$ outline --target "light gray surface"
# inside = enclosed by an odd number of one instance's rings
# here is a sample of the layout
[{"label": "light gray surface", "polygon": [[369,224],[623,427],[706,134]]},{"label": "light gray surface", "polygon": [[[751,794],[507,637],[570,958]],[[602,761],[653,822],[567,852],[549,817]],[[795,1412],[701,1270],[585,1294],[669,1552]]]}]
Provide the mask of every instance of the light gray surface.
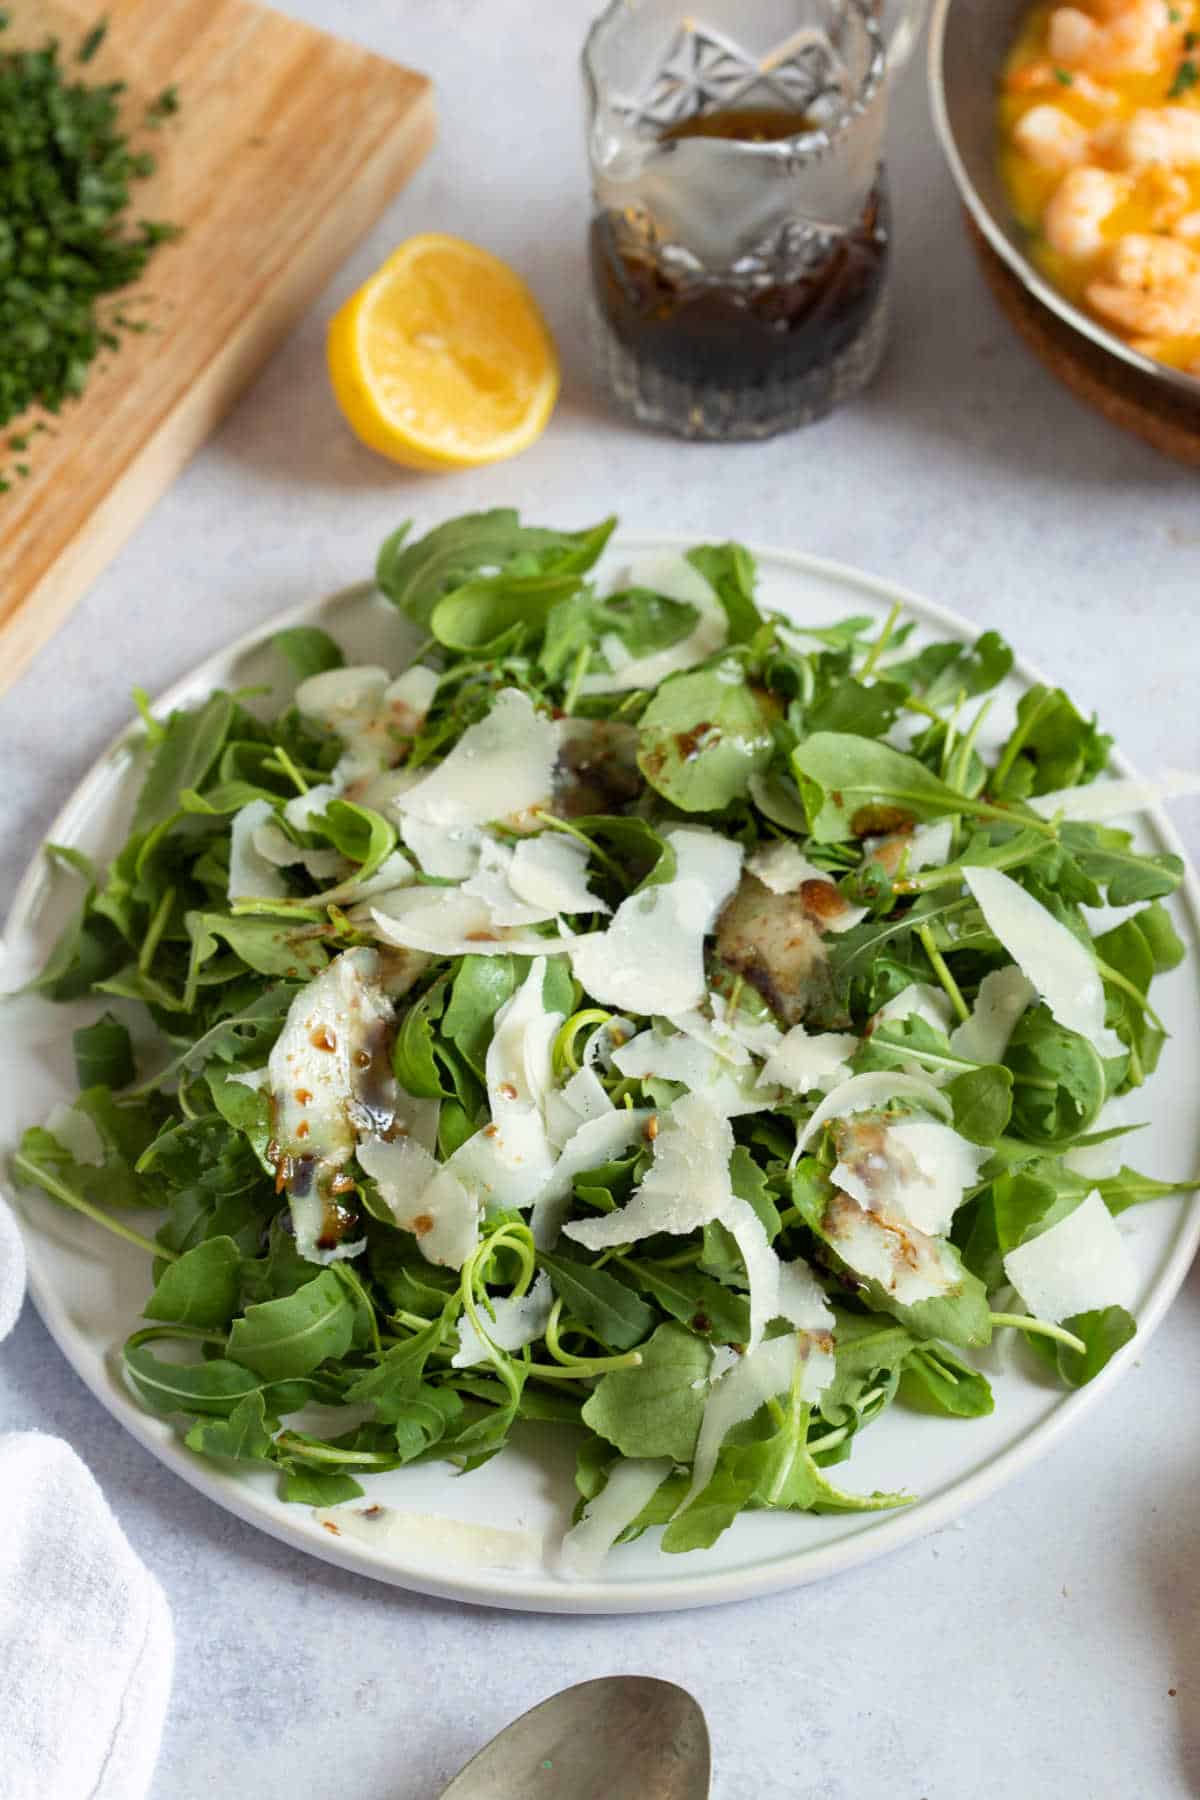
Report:
[{"label": "light gray surface", "polygon": [[[883,376],[863,402],[805,435],[726,450],[654,440],[614,422],[588,389],[583,327],[583,168],[575,61],[589,0],[291,0],[291,9],[428,69],[439,83],[441,146],[367,245],[3,705],[0,763],[4,897],[69,789],[126,715],[130,684],[157,689],[272,609],[367,574],[378,539],[409,513],[424,524],[469,507],[510,502],[557,523],[582,524],[615,507],[629,527],[744,535],[850,560],[994,624],[1098,711],[1145,770],[1196,764],[1199,655],[1193,628],[1200,550],[1196,481],[1077,408],[1011,339],[970,263],[914,66],[903,82],[891,139],[898,242],[895,343]],[[961,1522],[887,1562],[802,1593],[691,1616],[600,1621],[476,1612],[401,1594],[299,1557],[223,1514],[152,1461],[81,1387],[30,1312],[0,1356],[0,1426],[60,1431],[82,1452],[172,1602],[178,1639],[177,1679],[154,1800],[203,1800],[245,1791],[260,1800],[425,1800],[505,1720],[567,1682],[620,1670],[666,1676],[695,1690],[713,1727],[716,1800],[1119,1800],[1171,1800],[1200,1792],[1200,1445],[1193,1376],[1200,1284],[1195,1274],[1165,1326],[1121,1389],[1040,1467]],[[338,423],[324,376],[321,341],[327,315],[401,236],[445,228],[485,243],[524,270],[542,299],[565,356],[566,392],[547,437],[526,457],[478,475],[406,476],[357,447]],[[1176,811],[1193,850],[1200,848],[1200,811]]]}]

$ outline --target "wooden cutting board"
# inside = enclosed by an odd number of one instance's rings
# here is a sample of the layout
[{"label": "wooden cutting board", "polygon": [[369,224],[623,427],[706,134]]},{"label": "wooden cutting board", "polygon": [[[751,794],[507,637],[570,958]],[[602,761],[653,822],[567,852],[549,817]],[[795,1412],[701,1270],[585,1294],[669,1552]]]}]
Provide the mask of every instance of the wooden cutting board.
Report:
[{"label": "wooden cutting board", "polygon": [[[123,113],[140,148],[143,142],[160,160],[156,174],[135,186],[131,216],[169,219],[185,229],[179,241],[160,248],[141,283],[120,296],[124,309],[148,323],[96,363],[82,398],[31,440],[28,477],[0,496],[0,692],[14,681],[423,158],[434,139],[433,95],[427,78],[248,0],[6,0],[10,29],[0,35],[0,49],[41,43],[50,31],[72,53],[98,14],[108,17],[108,39],[83,73],[88,81],[123,79],[129,88]],[[179,89],[180,112],[157,131],[133,133],[148,103],[173,83]],[[0,469],[11,471],[14,455],[1,447],[17,427],[0,428]]]}]

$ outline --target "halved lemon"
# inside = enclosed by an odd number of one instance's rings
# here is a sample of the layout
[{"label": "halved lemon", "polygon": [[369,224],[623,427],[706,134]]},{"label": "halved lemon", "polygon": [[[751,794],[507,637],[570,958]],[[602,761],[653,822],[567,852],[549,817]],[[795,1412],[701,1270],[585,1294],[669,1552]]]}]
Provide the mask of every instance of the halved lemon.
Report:
[{"label": "halved lemon", "polygon": [[449,235],[426,234],[407,239],[331,320],[327,343],[329,369],[337,402],[355,433],[369,446],[405,466],[433,471],[466,468],[510,457],[529,446],[543,431],[558,395],[560,375],[556,348],[532,294],[512,269],[485,250]]}]

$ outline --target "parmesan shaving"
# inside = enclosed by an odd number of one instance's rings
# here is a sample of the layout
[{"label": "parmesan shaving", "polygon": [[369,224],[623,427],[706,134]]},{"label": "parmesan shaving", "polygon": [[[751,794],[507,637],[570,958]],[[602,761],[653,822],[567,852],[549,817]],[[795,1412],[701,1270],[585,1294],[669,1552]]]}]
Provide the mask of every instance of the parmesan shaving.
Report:
[{"label": "parmesan shaving", "polygon": [[255,800],[242,807],[233,816],[230,829],[229,873],[227,893],[229,900],[283,898],[288,892],[287,884],[276,863],[265,856],[255,843],[256,833],[274,819],[274,808],[266,800]]},{"label": "parmesan shaving", "polygon": [[[664,649],[636,659],[627,653],[616,659],[610,656],[611,672],[586,675],[579,690],[585,695],[657,688],[668,676],[688,670],[708,658],[725,644],[728,634],[727,618],[706,579],[678,553],[660,553],[631,564],[624,585],[648,588],[661,595],[694,605],[701,615],[689,635]],[[607,636],[601,646],[608,655]]]},{"label": "parmesan shaving", "polygon": [[[512,1353],[543,1336],[554,1302],[554,1292],[548,1275],[542,1270],[531,1288],[524,1296],[490,1297],[486,1307],[482,1302],[477,1307],[488,1340],[501,1350]],[[493,1361],[488,1345],[469,1316],[464,1311],[458,1322],[459,1347],[452,1358],[452,1367],[467,1368]],[[488,1316],[489,1305],[493,1316]]]},{"label": "parmesan shaving", "polygon": [[389,898],[388,910],[373,906],[371,916],[379,936],[388,943],[441,956],[512,954],[533,956],[574,953],[592,940],[579,936],[542,937],[516,928],[495,926],[485,902],[459,891],[419,886]]},{"label": "parmesan shaving", "polygon": [[541,909],[541,917],[588,912],[610,913],[610,905],[590,892],[587,877],[589,847],[558,832],[549,831],[520,841],[513,852],[509,873],[510,884],[517,897]]},{"label": "parmesan shaving", "polygon": [[610,1107],[605,1115],[583,1121],[566,1141],[549,1177],[534,1199],[530,1224],[537,1249],[552,1250],[557,1242],[571,1201],[574,1182],[578,1176],[623,1156],[642,1134],[651,1116],[648,1110]]},{"label": "parmesan shaving", "polygon": [[478,1243],[479,1201],[468,1193],[449,1165],[439,1165],[429,1151],[410,1137],[399,1137],[389,1141],[375,1136],[361,1143],[356,1154],[363,1169],[376,1183],[381,1196],[394,1215],[397,1225],[414,1233],[422,1253],[428,1261],[458,1269]]},{"label": "parmesan shaving", "polygon": [[1015,963],[984,975],[970,1016],[950,1034],[950,1047],[955,1055],[980,1064],[1000,1063],[1019,1018],[1036,997],[1037,989]]},{"label": "parmesan shaving", "polygon": [[278,868],[300,865],[316,880],[327,880],[347,874],[354,865],[335,848],[321,849],[309,849],[296,845],[275,821],[273,814],[252,832],[254,851]]},{"label": "parmesan shaving", "polygon": [[614,1052],[613,1063],[621,1074],[634,1079],[654,1078],[680,1084],[694,1092],[702,1093],[711,1109],[727,1117],[764,1110],[775,1103],[773,1095],[754,1088],[754,1071],[748,1060],[735,1068],[697,1039],[682,1032],[667,1033],[654,1029],[643,1032]]},{"label": "parmesan shaving", "polygon": [[1004,1259],[1005,1272],[1035,1317],[1054,1323],[1091,1311],[1114,1305],[1129,1307],[1137,1287],[1137,1274],[1116,1224],[1097,1191],[1093,1190],[1075,1210],[1047,1231],[1009,1252]]},{"label": "parmesan shaving", "polygon": [[732,1234],[744,1261],[750,1283],[751,1345],[760,1341],[767,1322],[777,1315],[780,1264],[751,1205],[733,1194],[728,1169],[734,1141],[729,1121],[713,1109],[705,1097],[690,1093],[682,1096],[662,1119],[654,1145],[654,1159],[641,1184],[624,1207],[599,1218],[569,1222],[564,1233],[593,1251],[631,1243],[662,1232],[683,1236],[712,1222],[721,1222]]},{"label": "parmesan shaving", "polygon": [[462,880],[473,876],[479,865],[483,834],[473,826],[450,829],[402,814],[400,818],[400,835],[406,847],[416,858],[425,874],[443,880]]},{"label": "parmesan shaving", "polygon": [[775,894],[795,893],[806,881],[830,882],[829,873],[810,862],[795,843],[781,839],[757,851],[746,863],[747,870],[756,877]]},{"label": "parmesan shaving", "polygon": [[1102,983],[1089,952],[1081,942],[1031,895],[999,869],[968,866],[963,877],[983,913],[989,928],[1016,962],[1059,1023],[1089,1040],[1103,1057],[1122,1054],[1124,1045],[1104,1024],[1105,1001]]},{"label": "parmesan shaving", "polygon": [[1149,810],[1170,798],[1193,796],[1200,792],[1200,772],[1166,772],[1157,784],[1135,779],[1104,781],[1030,797],[1026,804],[1045,820],[1060,815],[1067,820],[1100,822]]},{"label": "parmesan shaving", "polygon": [[741,847],[711,830],[682,826],[665,834],[677,863],[674,879],[641,889],[622,902],[606,931],[578,940],[572,956],[574,971],[586,990],[598,1000],[638,1013],[678,1014],[700,1005],[706,996],[703,955],[704,941],[739,879]]},{"label": "parmesan shaving", "polygon": [[919,1018],[944,1034],[949,1031],[954,1017],[953,1009],[947,996],[941,988],[922,982],[913,982],[880,1008],[875,1016],[876,1023],[899,1022],[912,1017]]},{"label": "parmesan shaving", "polygon": [[850,1060],[859,1048],[859,1040],[854,1034],[829,1032],[810,1034],[802,1023],[789,1030],[767,1060],[760,1078],[762,1084],[774,1084],[799,1094],[805,1094],[832,1081],[841,1081],[847,1074]]},{"label": "parmesan shaving", "polygon": [[441,827],[477,826],[545,806],[552,796],[559,735],[555,722],[535,710],[528,697],[515,688],[501,689],[488,715],[467,729],[442,762],[404,794],[404,811],[411,817]]},{"label": "parmesan shaving", "polygon": [[583,1580],[595,1575],[618,1537],[636,1520],[673,1469],[670,1459],[637,1459],[621,1458],[612,1465],[605,1487],[587,1503],[579,1521],[565,1534],[560,1551],[560,1573],[566,1579]]}]

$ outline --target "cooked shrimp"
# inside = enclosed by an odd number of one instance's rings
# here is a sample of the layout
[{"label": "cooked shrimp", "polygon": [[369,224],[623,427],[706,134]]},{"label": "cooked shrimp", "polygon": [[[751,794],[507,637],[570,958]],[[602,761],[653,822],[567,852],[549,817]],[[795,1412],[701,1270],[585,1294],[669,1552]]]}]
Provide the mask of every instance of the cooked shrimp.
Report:
[{"label": "cooked shrimp", "polygon": [[1066,257],[1077,260],[1093,256],[1104,246],[1103,223],[1129,193],[1129,177],[1088,166],[1069,169],[1051,198],[1045,213],[1043,223],[1046,240],[1052,249]]},{"label": "cooked shrimp", "polygon": [[[1040,59],[1012,72],[1005,80],[1008,91],[1019,94],[1044,90],[1056,93],[1061,91],[1061,73],[1054,63],[1047,59]],[[1120,106],[1120,96],[1112,90],[1094,81],[1085,73],[1073,72],[1070,84],[1074,96],[1100,110],[1107,111],[1114,110]]]},{"label": "cooked shrimp", "polygon": [[1152,339],[1187,337],[1200,334],[1200,251],[1174,239],[1143,234],[1128,234],[1113,247],[1107,262],[1106,278],[1090,282],[1085,293],[1093,309],[1128,332]]},{"label": "cooked shrimp", "polygon": [[1200,210],[1193,210],[1176,219],[1171,228],[1172,235],[1176,238],[1186,240],[1200,240]]},{"label": "cooked shrimp", "polygon": [[1139,108],[1128,120],[1106,124],[1094,134],[1094,147],[1119,168],[1137,169],[1159,166],[1174,169],[1200,168],[1200,111],[1188,107],[1168,105],[1158,108]]},{"label": "cooked shrimp", "polygon": [[1087,152],[1089,137],[1086,128],[1060,108],[1049,103],[1042,103],[1032,107],[1019,118],[1013,128],[1012,137],[1017,148],[1039,167],[1054,171],[1064,171],[1083,161]]},{"label": "cooked shrimp", "polygon": [[1114,5],[1106,22],[1100,23],[1088,13],[1071,6],[1057,8],[1049,14],[1048,45],[1051,58],[1069,69],[1081,69],[1100,79],[1139,73],[1154,73],[1161,63],[1165,45],[1174,32],[1166,0],[1125,0],[1124,4]]}]

